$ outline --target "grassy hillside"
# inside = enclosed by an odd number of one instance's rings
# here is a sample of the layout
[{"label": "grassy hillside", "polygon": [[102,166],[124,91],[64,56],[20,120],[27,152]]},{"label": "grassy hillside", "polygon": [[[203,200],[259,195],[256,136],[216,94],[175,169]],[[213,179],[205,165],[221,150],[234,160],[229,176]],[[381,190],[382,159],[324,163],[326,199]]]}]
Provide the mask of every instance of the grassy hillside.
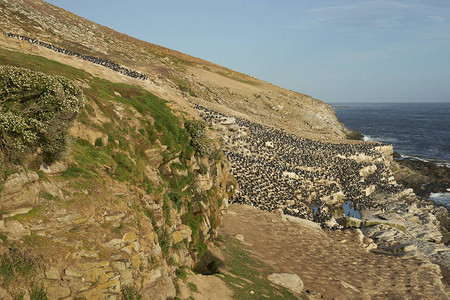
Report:
[{"label": "grassy hillside", "polygon": [[[206,252],[206,242],[215,236],[215,230],[221,221],[219,212],[227,191],[231,191],[223,158],[216,142],[209,139],[204,123],[192,120],[184,113],[172,110],[164,100],[138,86],[111,82],[94,76],[82,70],[37,56],[0,49],[0,64],[5,72],[0,73],[0,98],[4,105],[0,111],[0,121],[11,112],[26,117],[30,107],[48,106],[54,108],[37,121],[55,121],[64,136],[64,141],[55,155],[48,159],[46,144],[34,139],[29,141],[18,137],[29,129],[38,132],[40,127],[32,128],[24,123],[24,129],[4,131],[0,137],[0,172],[2,224],[12,224],[17,221],[25,228],[34,228],[39,224],[40,230],[31,229],[19,237],[7,234],[2,235],[3,246],[13,250],[4,254],[0,269],[7,266],[6,261],[23,260],[32,262],[28,272],[13,269],[0,271],[0,279],[12,295],[19,295],[19,288],[39,280],[55,296],[48,279],[41,281],[41,276],[48,266],[70,263],[76,266],[84,260],[66,258],[74,252],[90,249],[100,260],[105,259],[112,264],[111,257],[120,257],[120,261],[130,259],[127,253],[110,249],[106,241],[117,238],[127,241],[130,232],[139,237],[134,243],[140,243],[131,251],[139,253],[139,258],[130,271],[134,279],[168,266],[170,271],[165,277],[176,276],[177,267],[184,265],[190,266]],[[63,82],[73,93],[58,94],[60,102],[46,102],[42,100],[42,86],[49,85],[48,90],[56,91],[52,84]],[[77,114],[66,116],[63,103],[73,98],[84,98],[84,104],[77,105]],[[59,224],[58,216],[62,209],[68,217],[74,213],[83,220]],[[78,226],[78,222],[92,222],[97,231],[89,233]],[[17,204],[12,199],[25,199],[23,195],[29,189],[36,191],[29,204],[26,199]],[[93,296],[69,284],[70,295]],[[105,222],[104,214],[119,214],[120,218],[112,223]],[[17,188],[15,178],[26,178],[22,188]],[[95,293],[102,290],[94,285],[87,290]],[[137,285],[141,291],[156,283],[152,282],[147,285]],[[15,139],[21,142],[20,149],[10,143]],[[52,167],[59,164],[63,166],[61,170],[53,172]],[[206,187],[200,185],[206,178],[212,183]],[[55,118],[55,112],[63,112],[64,118]],[[15,75],[18,79],[12,90],[12,79]],[[62,226],[71,230],[53,231]],[[39,79],[31,85],[30,77]],[[25,69],[11,69],[8,65]]]},{"label": "grassy hillside", "polygon": [[[4,0],[0,5],[4,18],[0,19],[0,26],[3,31],[27,36],[75,52],[110,60],[146,75],[150,79],[141,85],[155,94],[176,103],[181,107],[185,107],[194,102],[226,114],[242,116],[256,122],[285,129],[295,134],[314,139],[345,139],[346,127],[338,122],[331,107],[319,100],[304,94],[284,89],[258,79],[188,55],[147,42],[136,39],[85,19],[40,0],[24,0],[20,2],[9,0]],[[19,46],[27,51],[48,56],[53,56],[47,51],[41,51],[38,46],[25,44]],[[11,45],[13,41],[5,36],[4,43]]]}]

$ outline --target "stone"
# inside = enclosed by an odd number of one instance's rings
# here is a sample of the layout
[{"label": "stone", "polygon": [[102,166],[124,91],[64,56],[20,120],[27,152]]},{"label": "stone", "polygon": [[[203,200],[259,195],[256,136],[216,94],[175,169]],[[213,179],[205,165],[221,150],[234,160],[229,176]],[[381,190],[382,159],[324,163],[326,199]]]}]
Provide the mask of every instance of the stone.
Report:
[{"label": "stone", "polygon": [[177,230],[177,231],[172,232],[172,239],[174,243],[178,243],[182,241],[183,239],[180,231]]},{"label": "stone", "polygon": [[265,146],[270,148],[274,148],[274,146],[273,142],[269,141],[266,141],[265,144]]},{"label": "stone", "polygon": [[84,250],[82,251],[81,251],[80,255],[81,257],[97,259],[99,258],[99,254],[95,251],[92,251]]},{"label": "stone", "polygon": [[146,288],[162,276],[162,273],[161,268],[156,268],[149,271],[149,272],[144,275],[143,286],[143,288]]},{"label": "stone", "polygon": [[18,215],[25,214],[31,211],[35,207],[31,206],[24,206],[26,207],[21,207],[14,209],[12,208],[8,209],[8,213],[1,216],[4,218],[9,218]]},{"label": "stone", "polygon": [[366,177],[374,173],[377,169],[376,165],[371,165],[367,166],[361,169],[360,172],[359,171],[361,177]]},{"label": "stone", "polygon": [[[376,214],[370,214],[372,215],[364,216],[364,225],[365,227],[369,227],[377,225],[386,225],[400,230],[404,232],[406,232],[406,228],[404,223],[399,219],[398,215]],[[390,217],[395,217],[395,220],[394,218]]]},{"label": "stone", "polygon": [[58,269],[54,267],[52,267],[45,271],[45,274],[48,279],[60,280],[61,278],[60,273]]},{"label": "stone", "polygon": [[360,292],[359,289],[358,289],[352,285],[342,280],[339,280],[339,282],[344,288],[348,288],[353,290],[354,291],[359,293]]},{"label": "stone", "polygon": [[153,182],[157,183],[161,183],[162,182],[159,173],[158,169],[155,168],[149,165],[148,164],[145,168],[145,172],[148,178]]},{"label": "stone", "polygon": [[336,221],[341,225],[347,228],[350,227],[356,228],[360,228],[362,223],[363,222],[359,219],[353,217],[349,217],[345,216],[347,217],[342,217],[337,219]]},{"label": "stone", "polygon": [[374,185],[370,185],[370,186],[363,190],[364,191],[366,196],[369,196],[375,192],[376,188],[376,186]]},{"label": "stone", "polygon": [[323,233],[321,228],[319,224],[312,221],[296,217],[288,215],[285,215],[286,219],[289,221],[300,224],[300,225],[305,226],[311,229],[314,229]]},{"label": "stone", "polygon": [[127,270],[127,263],[124,261],[114,261],[112,264],[112,266],[120,272],[123,271]]},{"label": "stone", "polygon": [[59,299],[67,297],[71,294],[71,290],[64,281],[58,280],[59,281],[53,280],[47,280],[46,282],[45,280],[43,286],[45,287],[47,295],[50,299]]},{"label": "stone", "polygon": [[214,183],[213,178],[207,174],[206,175],[198,174],[198,175],[193,184],[197,192],[201,193],[202,191],[206,191],[211,189],[213,187]]},{"label": "stone", "polygon": [[121,248],[123,244],[123,240],[121,239],[113,239],[108,242],[104,244],[104,246],[110,248],[119,249]]},{"label": "stone", "polygon": [[181,299],[187,299],[189,298],[191,294],[189,289],[185,283],[181,279],[177,279],[175,282],[175,285],[177,293],[177,297]]},{"label": "stone", "polygon": [[130,243],[137,240],[137,236],[135,232],[129,232],[125,234],[122,239],[124,243]]},{"label": "stone", "polygon": [[83,277],[83,273],[76,269],[69,267],[65,269],[64,272],[66,276],[74,277],[78,277],[79,278]]},{"label": "stone", "polygon": [[226,117],[219,123],[222,125],[232,125],[236,123],[236,121],[234,117]]},{"label": "stone", "polygon": [[190,227],[184,224],[180,224],[176,226],[181,235],[182,240],[185,239],[190,239],[192,234],[192,231]]},{"label": "stone", "polygon": [[134,283],[132,271],[127,269],[120,272],[120,277],[121,283],[123,286],[132,285]]},{"label": "stone", "polygon": [[21,191],[24,185],[38,180],[39,176],[36,172],[32,171],[27,171],[25,172],[13,174],[8,177],[3,185],[3,188],[2,195],[16,193]]},{"label": "stone", "polygon": [[19,222],[19,221],[12,219],[11,220],[7,220],[5,223],[5,231],[9,233],[13,237],[9,236],[10,239],[15,239],[13,238],[27,235],[30,235],[30,230]]},{"label": "stone", "polygon": [[93,146],[95,146],[95,141],[100,138],[103,142],[106,146],[107,145],[108,137],[107,135],[98,130],[76,121],[75,121],[71,127],[69,129],[71,136],[89,141],[89,143]]},{"label": "stone", "polygon": [[56,185],[46,181],[41,181],[40,184],[42,191],[44,191],[50,194],[54,197],[58,197],[61,199],[65,198],[61,190]]},{"label": "stone", "polygon": [[131,259],[131,263],[134,269],[135,267],[136,269],[140,267],[141,266],[143,261],[142,260],[142,255],[138,253],[138,254],[133,255]]},{"label": "stone", "polygon": [[331,217],[331,219],[326,221],[325,224],[328,228],[335,228],[339,226],[339,225],[335,218],[333,217]]},{"label": "stone", "polygon": [[46,173],[51,175],[56,174],[62,173],[67,170],[68,166],[60,162],[55,162],[50,165],[45,164],[45,163],[41,165],[40,170],[41,170]]},{"label": "stone", "polygon": [[144,153],[146,156],[148,160],[147,161],[149,165],[152,169],[156,169],[160,166],[163,161],[163,158],[161,154],[160,153],[161,150],[156,148],[151,148],[153,149],[148,149],[144,151]]},{"label": "stone", "polygon": [[241,234],[237,234],[235,237],[236,239],[242,242],[244,241],[244,236]]},{"label": "stone", "polygon": [[105,216],[104,219],[107,222],[113,222],[123,219],[126,214],[125,213],[124,211],[123,213],[116,215],[109,216]]},{"label": "stone", "polygon": [[274,283],[284,287],[297,294],[299,294],[303,291],[303,287],[304,287],[303,283],[299,276],[297,274],[279,273],[273,273],[268,276],[268,279]]}]

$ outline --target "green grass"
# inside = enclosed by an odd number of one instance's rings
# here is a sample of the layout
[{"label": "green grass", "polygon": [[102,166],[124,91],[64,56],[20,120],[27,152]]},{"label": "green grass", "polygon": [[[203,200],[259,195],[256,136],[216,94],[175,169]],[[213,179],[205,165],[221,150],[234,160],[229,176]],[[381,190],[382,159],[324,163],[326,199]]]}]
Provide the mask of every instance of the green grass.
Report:
[{"label": "green grass", "polygon": [[[223,249],[226,256],[226,264],[230,274],[227,273],[215,275],[223,280],[234,292],[233,298],[238,299],[299,299],[293,294],[283,287],[273,284],[266,277],[274,271],[243,248],[245,247],[240,242],[230,237],[223,240]],[[254,293],[249,293],[254,290]]]},{"label": "green grass", "polygon": [[187,266],[180,266],[176,271],[176,276],[181,279],[184,280],[186,279],[188,274],[187,275],[187,270],[189,270],[189,267]]},{"label": "green grass", "polygon": [[121,293],[121,298],[119,299],[130,300],[139,300],[143,298],[140,292],[133,286],[125,286],[124,288],[123,286]]},{"label": "green grass", "polygon": [[158,238],[159,244],[161,248],[162,253],[165,258],[168,258],[170,250],[171,243],[170,240],[170,236],[168,232],[165,228],[161,228],[163,229],[158,230]]},{"label": "green grass", "polygon": [[49,300],[49,299],[43,286],[38,287],[33,284],[32,284],[30,288],[30,300]]},{"label": "green grass", "polygon": [[7,235],[3,234],[0,234],[0,240],[2,240],[4,245],[8,245],[8,239]]},{"label": "green grass", "polygon": [[92,76],[86,72],[80,69],[73,67],[51,60],[45,58],[40,56],[25,54],[18,52],[9,51],[4,49],[0,49],[0,64],[9,65],[26,68],[52,75],[64,76],[70,79],[86,79]]},{"label": "green grass", "polygon": [[198,288],[196,284],[191,282],[189,282],[188,285],[188,287],[192,292],[197,293],[198,293]]},{"label": "green grass", "polygon": [[34,273],[35,267],[33,260],[27,255],[17,248],[13,247],[6,252],[0,256],[0,276],[3,277],[3,281],[7,284],[13,280],[23,276],[28,277]]}]

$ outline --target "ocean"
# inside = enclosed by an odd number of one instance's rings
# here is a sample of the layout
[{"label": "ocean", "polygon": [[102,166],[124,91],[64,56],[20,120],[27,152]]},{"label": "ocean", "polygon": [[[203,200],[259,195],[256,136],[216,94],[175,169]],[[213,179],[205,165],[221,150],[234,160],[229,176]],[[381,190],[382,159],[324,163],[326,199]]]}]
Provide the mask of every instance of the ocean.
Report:
[{"label": "ocean", "polygon": [[[339,104],[333,104],[337,116],[340,122],[344,123],[347,128],[355,130],[364,135],[364,140],[368,140],[377,141],[393,145],[394,151],[406,157],[428,161],[432,161],[439,165],[450,167],[450,103],[341,103]],[[444,205],[450,209],[450,192],[448,193],[441,193],[431,194],[429,198],[436,202]]]}]

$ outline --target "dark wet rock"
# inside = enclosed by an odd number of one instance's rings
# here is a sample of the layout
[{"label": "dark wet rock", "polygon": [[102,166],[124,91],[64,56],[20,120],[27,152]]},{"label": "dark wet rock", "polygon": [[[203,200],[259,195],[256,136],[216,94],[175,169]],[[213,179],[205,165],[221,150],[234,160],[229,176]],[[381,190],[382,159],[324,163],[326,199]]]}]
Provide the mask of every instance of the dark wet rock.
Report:
[{"label": "dark wet rock", "polygon": [[439,166],[433,162],[427,162],[415,159],[405,158],[396,160],[400,167],[400,170],[394,174],[396,181],[414,190],[415,194],[424,199],[429,197],[430,193],[445,192],[450,188],[450,168],[443,166]]}]

